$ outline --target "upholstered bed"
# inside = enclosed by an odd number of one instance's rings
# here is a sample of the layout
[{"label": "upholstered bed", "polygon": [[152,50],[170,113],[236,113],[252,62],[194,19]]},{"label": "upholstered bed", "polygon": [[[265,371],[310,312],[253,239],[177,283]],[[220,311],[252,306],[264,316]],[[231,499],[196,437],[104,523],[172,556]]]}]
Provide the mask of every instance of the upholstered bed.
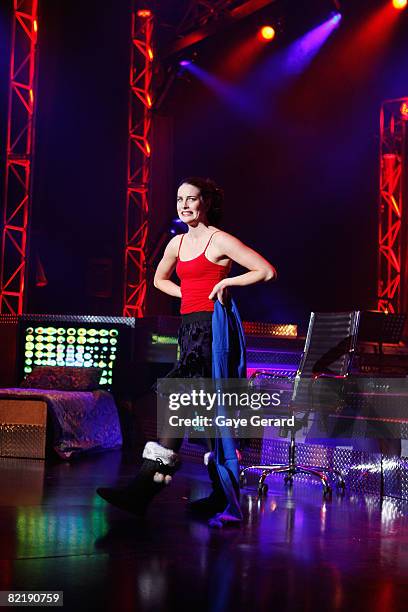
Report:
[{"label": "upholstered bed", "polygon": [[[11,451],[14,434],[15,439],[24,435],[28,454],[30,443],[30,432],[38,437],[38,428],[48,429],[47,433],[49,444],[61,459],[69,459],[85,452],[121,448],[122,438],[117,409],[112,394],[104,390],[78,391],[20,388],[0,388],[0,438],[3,438],[3,448],[7,444],[8,450],[1,453],[5,456],[19,456]],[[34,424],[29,415],[33,415]]]}]

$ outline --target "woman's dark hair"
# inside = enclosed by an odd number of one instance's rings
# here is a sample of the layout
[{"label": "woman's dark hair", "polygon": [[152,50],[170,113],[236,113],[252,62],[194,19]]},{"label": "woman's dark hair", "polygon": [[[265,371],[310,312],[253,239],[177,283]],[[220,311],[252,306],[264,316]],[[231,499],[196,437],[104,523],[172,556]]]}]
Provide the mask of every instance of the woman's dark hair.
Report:
[{"label": "woman's dark hair", "polygon": [[179,182],[179,187],[183,184],[187,184],[195,186],[200,190],[200,194],[206,206],[206,211],[207,219],[210,225],[219,225],[222,218],[222,207],[224,199],[224,192],[213,180],[200,177],[188,177]]}]

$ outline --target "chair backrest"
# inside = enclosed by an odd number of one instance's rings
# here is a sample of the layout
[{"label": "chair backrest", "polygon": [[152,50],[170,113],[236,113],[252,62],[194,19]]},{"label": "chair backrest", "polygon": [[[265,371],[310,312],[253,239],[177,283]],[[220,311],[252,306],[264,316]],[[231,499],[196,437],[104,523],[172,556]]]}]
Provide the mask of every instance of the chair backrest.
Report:
[{"label": "chair backrest", "polygon": [[311,313],[303,354],[296,375],[292,399],[297,404],[308,404],[311,384],[314,375],[321,373],[334,376],[347,376],[350,370],[353,353],[355,349],[360,315],[360,311],[349,311],[347,312],[317,313]]}]

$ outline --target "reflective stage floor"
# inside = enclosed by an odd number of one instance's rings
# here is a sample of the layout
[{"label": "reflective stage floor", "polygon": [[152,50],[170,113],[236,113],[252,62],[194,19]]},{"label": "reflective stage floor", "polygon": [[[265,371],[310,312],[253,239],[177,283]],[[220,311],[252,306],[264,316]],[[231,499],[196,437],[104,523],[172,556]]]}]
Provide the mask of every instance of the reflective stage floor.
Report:
[{"label": "reflective stage floor", "polygon": [[116,451],[88,457],[71,463],[49,463],[20,459],[0,459],[0,527],[1,535],[0,590],[58,590],[64,592],[64,610],[113,610],[118,611],[205,610],[217,612],[233,610],[311,610],[401,611],[408,609],[408,502],[347,493],[343,498],[333,495],[332,501],[323,501],[320,485],[294,481],[293,489],[285,489],[281,476],[271,477],[268,497],[260,502],[254,489],[246,489],[241,496],[246,521],[241,528],[214,530],[187,517],[185,508],[188,497],[194,499],[206,494],[209,487],[204,467],[196,463],[185,463],[172,484],[155,500],[145,521],[139,522],[126,513],[110,508],[95,493],[95,487],[126,481],[134,472],[135,457]]}]

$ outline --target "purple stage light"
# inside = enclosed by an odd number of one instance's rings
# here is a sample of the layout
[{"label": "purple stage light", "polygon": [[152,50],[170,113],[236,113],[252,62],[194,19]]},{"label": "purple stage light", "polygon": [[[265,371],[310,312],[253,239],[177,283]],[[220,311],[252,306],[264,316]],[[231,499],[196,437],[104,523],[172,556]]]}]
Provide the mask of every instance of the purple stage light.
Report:
[{"label": "purple stage light", "polygon": [[204,69],[196,64],[190,64],[188,67],[189,73],[195,76],[199,80],[219,98],[236,111],[246,113],[250,112],[249,105],[248,107],[249,100],[245,94],[240,91],[237,87],[230,84]]},{"label": "purple stage light", "polygon": [[170,224],[170,234],[175,235],[180,233],[180,231],[184,232],[185,225],[183,221],[179,218],[177,217],[178,218],[173,218]]},{"label": "purple stage light", "polygon": [[[183,60],[179,63],[185,66],[189,73],[193,75],[198,79],[219,98],[229,105],[233,111],[242,117],[251,121],[262,121],[266,115],[270,116],[271,109],[270,100],[266,95],[274,88],[284,88],[290,80],[303,72],[312,61],[328,38],[339,25],[341,20],[341,13],[332,13],[326,21],[307,33],[284,49],[271,54],[250,76],[246,83],[242,83],[241,86],[232,85],[194,63]],[[266,99],[268,100],[267,106],[263,106]]]},{"label": "purple stage light", "polygon": [[[266,97],[274,90],[283,90],[295,78],[306,70],[329,37],[337,28],[341,21],[341,14],[336,12],[331,14],[326,21],[311,30],[284,48],[268,55],[265,59],[251,75],[246,87],[257,92],[257,110],[259,117],[262,113],[270,115],[270,98]],[[268,106],[262,111],[263,99],[268,99]]]},{"label": "purple stage light", "polygon": [[302,72],[311,62],[320,49],[332,33],[339,25],[342,17],[340,13],[336,13],[323,23],[307,33],[288,47],[286,54],[285,71],[289,74],[294,74]]},{"label": "purple stage light", "polygon": [[191,60],[181,60],[179,63],[180,66],[185,67],[190,66],[192,64]]}]

